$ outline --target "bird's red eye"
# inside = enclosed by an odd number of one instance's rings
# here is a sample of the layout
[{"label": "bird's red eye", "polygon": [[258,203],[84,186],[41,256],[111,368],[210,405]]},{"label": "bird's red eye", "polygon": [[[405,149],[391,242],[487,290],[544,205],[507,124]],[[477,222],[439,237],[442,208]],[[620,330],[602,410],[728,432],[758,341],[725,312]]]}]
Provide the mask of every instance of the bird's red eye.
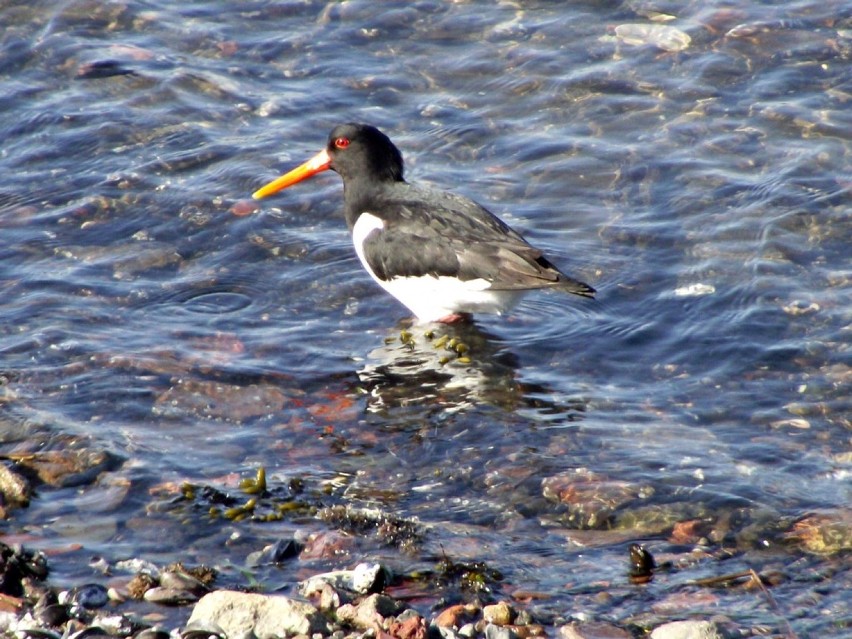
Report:
[{"label": "bird's red eye", "polygon": [[350,142],[349,138],[343,137],[339,137],[334,140],[334,146],[339,149],[344,149],[349,146]]}]

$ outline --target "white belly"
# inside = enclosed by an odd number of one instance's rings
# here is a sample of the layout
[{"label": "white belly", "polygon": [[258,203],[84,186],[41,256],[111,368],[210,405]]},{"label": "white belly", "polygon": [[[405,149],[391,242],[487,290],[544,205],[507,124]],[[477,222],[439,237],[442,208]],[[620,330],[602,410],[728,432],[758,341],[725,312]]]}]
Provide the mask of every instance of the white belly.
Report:
[{"label": "white belly", "polygon": [[421,321],[428,322],[435,321],[456,313],[501,313],[511,308],[526,291],[494,291],[490,289],[490,283],[483,279],[463,281],[452,277],[442,276],[398,277],[385,281],[378,278],[365,259],[363,244],[366,237],[373,231],[382,229],[384,225],[381,219],[369,213],[362,213],[353,227],[353,241],[356,253],[365,269],[379,285],[403,304]]}]

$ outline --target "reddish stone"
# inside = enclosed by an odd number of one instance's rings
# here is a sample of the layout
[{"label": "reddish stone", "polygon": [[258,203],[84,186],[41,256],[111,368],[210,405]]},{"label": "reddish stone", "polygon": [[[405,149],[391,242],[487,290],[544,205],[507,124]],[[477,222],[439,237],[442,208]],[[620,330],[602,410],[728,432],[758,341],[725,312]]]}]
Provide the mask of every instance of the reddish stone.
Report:
[{"label": "reddish stone", "polygon": [[676,523],[673,528],[669,541],[675,544],[687,544],[697,542],[699,538],[703,536],[702,527],[702,521],[698,519],[693,519]]},{"label": "reddish stone", "polygon": [[241,200],[236,202],[230,207],[229,211],[232,215],[243,217],[259,211],[260,209],[259,205],[250,200]]},{"label": "reddish stone", "polygon": [[23,600],[6,594],[0,593],[0,612],[17,613],[23,608]]},{"label": "reddish stone", "polygon": [[390,626],[389,632],[395,639],[426,639],[427,631],[425,620],[419,616],[413,616],[401,622],[394,621]]},{"label": "reddish stone", "polygon": [[459,604],[448,607],[444,610],[435,618],[434,623],[437,627],[454,628],[458,628],[467,623],[474,620],[479,610],[475,605],[469,604]]}]

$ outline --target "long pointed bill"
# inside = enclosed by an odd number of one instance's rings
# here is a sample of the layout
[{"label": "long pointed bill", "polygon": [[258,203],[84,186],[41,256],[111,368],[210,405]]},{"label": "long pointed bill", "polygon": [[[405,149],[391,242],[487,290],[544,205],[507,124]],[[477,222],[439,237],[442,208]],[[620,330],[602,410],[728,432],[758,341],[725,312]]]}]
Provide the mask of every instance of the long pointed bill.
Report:
[{"label": "long pointed bill", "polygon": [[275,193],[314,175],[330,168],[331,158],[325,149],[303,164],[262,187],[252,194],[253,199],[261,199]]}]

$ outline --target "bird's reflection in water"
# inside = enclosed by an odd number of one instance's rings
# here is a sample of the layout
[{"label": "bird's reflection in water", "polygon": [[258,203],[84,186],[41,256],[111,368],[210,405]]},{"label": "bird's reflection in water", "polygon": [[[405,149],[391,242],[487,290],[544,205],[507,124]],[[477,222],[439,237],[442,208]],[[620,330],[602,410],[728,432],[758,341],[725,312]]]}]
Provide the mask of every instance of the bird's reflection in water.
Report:
[{"label": "bird's reflection in water", "polygon": [[378,412],[395,407],[422,405],[439,408],[444,411],[459,411],[476,404],[487,403],[511,409],[523,401],[523,390],[516,378],[517,358],[492,336],[471,321],[453,324],[417,324],[392,331],[385,339],[383,345],[368,354],[364,368],[359,371],[360,380],[368,394],[368,410]]}]

